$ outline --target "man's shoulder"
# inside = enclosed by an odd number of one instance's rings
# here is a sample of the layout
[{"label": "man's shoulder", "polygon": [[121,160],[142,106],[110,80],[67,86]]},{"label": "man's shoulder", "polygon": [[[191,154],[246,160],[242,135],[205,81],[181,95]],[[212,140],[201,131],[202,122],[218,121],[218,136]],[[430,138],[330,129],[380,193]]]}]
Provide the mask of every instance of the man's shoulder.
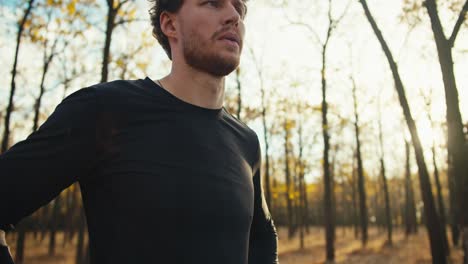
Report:
[{"label": "man's shoulder", "polygon": [[259,141],[257,133],[249,126],[243,121],[239,119],[235,116],[230,113],[225,107],[224,110],[224,117],[224,121],[228,123],[231,128],[235,131],[238,136],[242,137],[242,140],[255,152],[256,152],[258,147],[259,147]]},{"label": "man's shoulder", "polygon": [[144,86],[142,80],[138,79],[139,80],[115,80],[102,83],[97,83],[88,87],[95,90],[98,96],[123,96],[128,95],[134,93],[139,90],[144,90]]},{"label": "man's shoulder", "polygon": [[225,120],[232,125],[244,132],[253,137],[257,137],[257,135],[255,131],[243,121],[238,118],[229,112],[228,109],[224,108],[223,109],[224,115],[224,120]]}]

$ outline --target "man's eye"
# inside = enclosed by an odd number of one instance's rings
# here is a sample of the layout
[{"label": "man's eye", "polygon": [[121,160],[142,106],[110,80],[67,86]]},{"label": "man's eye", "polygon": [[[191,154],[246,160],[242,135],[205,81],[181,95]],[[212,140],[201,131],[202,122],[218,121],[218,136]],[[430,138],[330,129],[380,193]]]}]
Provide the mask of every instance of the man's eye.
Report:
[{"label": "man's eye", "polygon": [[243,5],[240,5],[236,6],[236,9],[238,13],[239,13],[242,18],[245,17],[246,11],[246,7]]},{"label": "man's eye", "polygon": [[205,4],[215,7],[218,7],[219,5],[219,1],[206,1]]}]

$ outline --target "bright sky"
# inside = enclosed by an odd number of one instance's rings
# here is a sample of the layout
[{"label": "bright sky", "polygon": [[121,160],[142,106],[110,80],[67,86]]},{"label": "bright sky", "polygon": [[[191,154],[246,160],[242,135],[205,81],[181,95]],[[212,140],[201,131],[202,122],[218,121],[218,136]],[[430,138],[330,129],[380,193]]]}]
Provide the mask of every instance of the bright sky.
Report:
[{"label": "bright sky", "polygon": [[[247,30],[245,46],[241,64],[244,102],[253,107],[260,107],[260,81],[253,62],[253,55],[262,69],[263,80],[270,106],[275,107],[280,97],[295,102],[301,100],[313,105],[319,105],[321,100],[320,79],[321,56],[320,51],[311,32],[304,27],[292,25],[289,20],[302,21],[310,25],[323,41],[327,23],[326,16],[326,1],[295,0],[286,8],[278,7],[279,0],[250,0],[246,22]],[[353,121],[350,74],[352,73],[358,86],[359,110],[363,124],[362,133],[365,166],[369,174],[377,175],[376,159],[380,152],[377,141],[377,102],[381,99],[386,159],[392,177],[402,175],[404,155],[402,115],[387,62],[358,2],[352,0],[346,15],[332,37],[328,51],[327,78],[329,104],[334,108],[329,120],[336,124],[336,114]],[[368,0],[368,4],[397,60],[413,115],[417,122],[427,161],[431,160],[430,147],[434,136],[438,145],[444,144],[445,140],[439,125],[433,132],[430,126],[421,94],[428,94],[431,89],[433,104],[431,111],[434,120],[440,122],[445,119],[445,101],[440,69],[430,27],[427,21],[410,32],[408,26],[399,22],[398,16],[401,12],[401,1]],[[5,108],[9,89],[11,67],[13,58],[15,33],[14,23],[18,16],[18,10],[13,11],[14,0],[0,0],[0,56],[1,60],[0,75],[9,77],[0,79],[0,107]],[[20,57],[21,74],[18,79],[17,106],[31,107],[40,78],[41,49],[26,43],[22,46]],[[86,45],[91,49],[80,57],[80,61],[86,61],[88,72],[81,81],[74,84],[74,89],[99,82],[101,49],[103,39],[104,15],[96,15],[97,11],[91,14],[98,25],[86,32]],[[320,162],[322,149],[320,130],[320,113],[302,113],[305,123],[304,139],[307,144],[304,154],[312,165],[307,180],[317,179],[321,174]],[[468,34],[466,24],[459,34],[454,52],[456,76],[458,86],[461,113],[466,123],[468,116],[468,75],[462,72],[468,68]],[[114,55],[133,49],[141,42],[141,32],[151,30],[148,22],[134,23],[129,30],[120,27],[114,34],[112,48]],[[157,79],[168,72],[170,62],[155,40],[153,47],[141,52],[134,60],[152,58],[147,73],[139,72],[143,79],[146,75]],[[354,144],[352,125],[348,124],[339,134],[335,129],[331,136],[332,142],[340,142],[347,145],[338,150],[341,163],[350,163]],[[16,132],[14,142],[24,138],[29,132],[31,124],[19,120],[33,120],[29,112],[25,110],[15,116],[18,125],[24,127],[23,132]],[[61,98],[63,93],[60,87],[59,92],[50,92],[44,111],[50,113]],[[271,156],[278,157],[283,154],[282,135],[272,138]],[[348,2],[344,0],[334,0],[333,15],[338,18]],[[147,17],[148,3],[144,0],[137,0],[138,10],[137,17]],[[262,139],[263,131],[260,120],[249,122]],[[233,76],[229,76],[227,83],[228,94],[232,93],[235,86]],[[281,119],[277,116],[269,115],[268,124],[277,124]],[[440,149],[440,163],[444,160],[445,150]],[[445,19],[446,27],[452,27],[453,20]],[[111,79],[118,79],[118,73],[111,74]],[[52,87],[54,82],[52,76],[47,83]],[[297,135],[292,140],[296,145]]]}]

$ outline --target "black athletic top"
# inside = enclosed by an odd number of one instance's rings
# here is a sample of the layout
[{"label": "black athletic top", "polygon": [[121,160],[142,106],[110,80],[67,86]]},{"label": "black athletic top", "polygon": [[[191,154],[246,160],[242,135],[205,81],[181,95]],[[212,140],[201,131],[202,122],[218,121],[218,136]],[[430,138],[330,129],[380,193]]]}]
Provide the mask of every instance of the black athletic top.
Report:
[{"label": "black athletic top", "polygon": [[260,177],[261,156],[258,139],[254,131],[222,109],[207,109],[184,102],[147,78],[143,80],[109,82],[81,89],[64,99],[45,123],[25,140],[18,143],[0,157],[0,225],[14,224],[50,201],[64,189],[76,181],[80,183],[90,239],[90,255],[92,264],[148,263],[155,264],[185,263],[220,264],[264,264],[277,263],[277,233],[264,199]]}]

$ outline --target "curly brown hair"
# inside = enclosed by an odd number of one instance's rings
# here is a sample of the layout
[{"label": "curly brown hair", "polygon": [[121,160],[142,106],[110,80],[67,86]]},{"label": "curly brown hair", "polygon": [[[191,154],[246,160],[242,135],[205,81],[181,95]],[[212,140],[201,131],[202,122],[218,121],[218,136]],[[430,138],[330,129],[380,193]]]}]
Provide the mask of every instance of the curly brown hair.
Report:
[{"label": "curly brown hair", "polygon": [[[162,32],[161,28],[160,19],[161,13],[165,11],[173,13],[178,11],[181,7],[184,0],[147,0],[153,3],[151,8],[149,10],[150,20],[153,27],[152,34],[158,41],[165,51],[171,61],[172,59],[171,50],[167,36]],[[247,10],[246,9],[245,3],[248,0],[242,0],[243,4],[244,2],[245,11],[243,15],[245,16]]]}]

